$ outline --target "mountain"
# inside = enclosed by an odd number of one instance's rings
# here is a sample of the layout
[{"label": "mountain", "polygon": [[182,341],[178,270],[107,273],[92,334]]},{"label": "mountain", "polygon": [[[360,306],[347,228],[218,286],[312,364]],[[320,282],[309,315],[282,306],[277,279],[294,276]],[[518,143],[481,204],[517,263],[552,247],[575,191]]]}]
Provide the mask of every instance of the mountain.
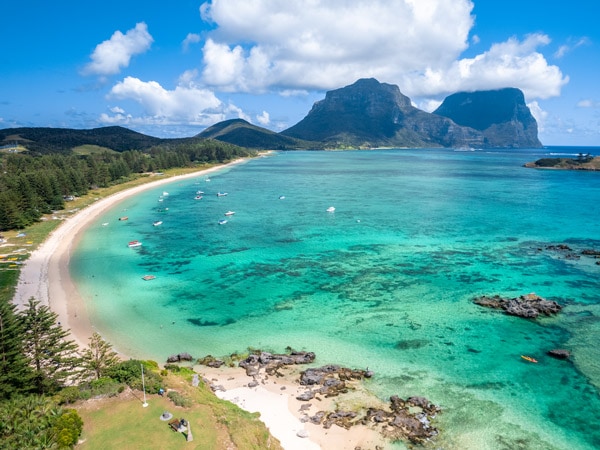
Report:
[{"label": "mountain", "polygon": [[106,147],[119,152],[135,149],[139,150],[148,148],[161,143],[162,139],[145,135],[119,126],[111,126],[102,128],[88,129],[46,128],[42,127],[36,128],[22,128],[0,129],[0,144],[11,143],[17,143],[27,147],[30,151],[43,153],[68,151],[77,146],[89,144]]},{"label": "mountain", "polygon": [[497,90],[466,92],[457,93],[447,97],[434,113],[449,118],[457,124],[478,130],[484,135],[484,147],[528,147],[537,148],[543,146],[538,138],[537,122],[526,105],[523,93],[517,88],[505,88]]},{"label": "mountain", "polygon": [[398,86],[380,82],[372,78],[359,80],[350,86],[327,92],[324,100],[316,102],[310,112],[301,122],[280,133],[283,135],[305,140],[320,141],[329,147],[383,147],[387,146],[402,147],[480,147],[483,143],[482,133],[472,128],[460,126],[448,118],[428,113],[412,106],[410,99],[401,93]]},{"label": "mountain", "polygon": [[198,138],[219,140],[248,148],[285,150],[297,149],[318,148],[322,146],[318,143],[311,143],[276,133],[270,130],[256,126],[242,119],[233,119],[217,123],[197,135]]}]

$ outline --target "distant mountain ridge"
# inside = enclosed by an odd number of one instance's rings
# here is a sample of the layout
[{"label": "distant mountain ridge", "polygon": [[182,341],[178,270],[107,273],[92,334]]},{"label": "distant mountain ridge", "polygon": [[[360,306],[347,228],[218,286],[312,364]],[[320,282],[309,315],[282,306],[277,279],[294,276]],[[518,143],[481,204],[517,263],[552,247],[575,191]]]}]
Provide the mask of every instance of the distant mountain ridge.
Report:
[{"label": "distant mountain ridge", "polygon": [[517,88],[457,93],[448,96],[434,113],[428,113],[413,106],[410,99],[401,93],[399,87],[370,78],[358,80],[351,85],[327,92],[324,99],[316,102],[305,118],[291,127],[279,133],[254,125],[242,119],[227,120],[213,125],[194,137],[174,139],[163,139],[149,136],[118,126],[81,130],[53,128],[24,128],[0,129],[0,144],[22,143],[30,150],[39,152],[66,151],[80,145],[91,144],[118,151],[145,150],[157,145],[174,144],[212,139],[252,149],[275,149],[279,150],[395,147],[514,148],[537,148],[543,146],[538,138],[537,124],[525,102],[523,93]]},{"label": "distant mountain ridge", "polygon": [[542,145],[537,136],[537,124],[525,102],[521,91],[514,88],[453,94],[446,99],[434,113],[428,113],[413,106],[410,99],[401,93],[398,87],[371,78],[358,80],[354,84],[327,92],[325,98],[315,103],[305,118],[293,126],[279,133],[275,133],[240,120],[222,122],[204,131],[198,137],[209,137],[243,146],[254,147],[255,143],[271,143],[267,148],[292,149],[403,147],[536,148]]}]

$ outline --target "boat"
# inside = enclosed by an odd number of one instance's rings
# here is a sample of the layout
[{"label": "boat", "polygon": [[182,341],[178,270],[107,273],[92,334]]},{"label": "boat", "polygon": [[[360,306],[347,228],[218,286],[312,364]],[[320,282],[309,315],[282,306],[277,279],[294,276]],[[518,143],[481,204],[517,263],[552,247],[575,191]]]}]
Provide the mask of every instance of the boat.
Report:
[{"label": "boat", "polygon": [[164,222],[162,221],[155,221],[154,223],[153,221],[153,226],[158,226],[162,224]]},{"label": "boat", "polygon": [[533,363],[537,363],[539,362],[535,359],[529,356],[523,355],[521,355],[521,359],[522,357],[523,359]]},{"label": "boat", "polygon": [[227,216],[231,216],[235,214],[235,212],[233,211],[228,211],[223,215]]},{"label": "boat", "polygon": [[204,197],[201,195],[196,195],[194,199],[196,200],[200,200]]},{"label": "boat", "polygon": [[199,189],[196,193],[197,195],[201,195],[205,194],[205,192],[200,190]]},{"label": "boat", "polygon": [[280,196],[279,197],[280,201],[281,200],[285,199],[285,197],[286,196],[282,195]]},{"label": "boat", "polygon": [[146,275],[141,278],[146,281],[152,280],[156,278],[156,276],[152,275]]},{"label": "boat", "polygon": [[110,224],[107,222],[103,223],[102,222],[102,226],[106,226]]},{"label": "boat", "polygon": [[228,221],[225,219],[219,220],[219,225],[223,225],[227,223]]},{"label": "boat", "polygon": [[130,248],[134,248],[142,246],[142,244],[141,242],[137,240],[133,240],[128,243],[128,247]]},{"label": "boat", "polygon": [[121,217],[117,220],[121,221],[125,221],[128,220],[128,217],[126,216],[122,216],[124,217]]},{"label": "boat", "polygon": [[218,191],[217,196],[226,196],[229,194],[226,192],[219,192]]},{"label": "boat", "polygon": [[170,194],[168,192],[164,191],[162,194],[162,196],[167,196]]},{"label": "boat", "polygon": [[326,211],[331,213],[335,211],[335,207],[331,206],[326,210]]},{"label": "boat", "polygon": [[206,177],[208,178],[205,178],[205,182],[210,182],[211,181],[210,178]]}]

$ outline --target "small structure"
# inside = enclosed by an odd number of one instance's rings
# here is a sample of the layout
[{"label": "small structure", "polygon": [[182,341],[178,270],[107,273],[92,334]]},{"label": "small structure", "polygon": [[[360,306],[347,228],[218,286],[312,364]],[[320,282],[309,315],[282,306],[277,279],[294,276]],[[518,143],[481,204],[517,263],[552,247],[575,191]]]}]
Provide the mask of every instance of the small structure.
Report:
[{"label": "small structure", "polygon": [[165,421],[169,420],[173,418],[173,416],[170,412],[166,411],[164,411],[160,418],[160,420]]}]

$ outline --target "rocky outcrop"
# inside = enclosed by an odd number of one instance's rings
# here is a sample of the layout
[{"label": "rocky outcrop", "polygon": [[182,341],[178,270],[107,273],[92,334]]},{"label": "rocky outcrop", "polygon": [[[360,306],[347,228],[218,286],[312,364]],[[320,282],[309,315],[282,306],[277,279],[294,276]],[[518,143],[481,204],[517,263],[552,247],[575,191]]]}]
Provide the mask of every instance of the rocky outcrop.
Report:
[{"label": "rocky outcrop", "polygon": [[570,353],[568,350],[562,349],[555,349],[547,351],[547,354],[557,359],[565,360],[570,358]]},{"label": "rocky outcrop", "polygon": [[513,298],[505,298],[498,295],[491,296],[482,296],[474,299],[474,303],[486,307],[504,310],[506,314],[525,318],[535,319],[540,315],[550,316],[557,314],[563,308],[557,302],[547,300],[533,293],[528,294]]},{"label": "rocky outcrop", "polygon": [[185,352],[169,356],[167,359],[167,363],[188,362],[193,360],[192,356],[188,353]]},{"label": "rocky outcrop", "polygon": [[523,93],[519,89],[513,88],[503,88],[505,89],[456,93],[447,97],[434,113],[448,118],[460,126],[472,128],[481,132],[483,136],[483,147],[540,148],[542,145],[538,138],[537,123],[526,104]]}]

